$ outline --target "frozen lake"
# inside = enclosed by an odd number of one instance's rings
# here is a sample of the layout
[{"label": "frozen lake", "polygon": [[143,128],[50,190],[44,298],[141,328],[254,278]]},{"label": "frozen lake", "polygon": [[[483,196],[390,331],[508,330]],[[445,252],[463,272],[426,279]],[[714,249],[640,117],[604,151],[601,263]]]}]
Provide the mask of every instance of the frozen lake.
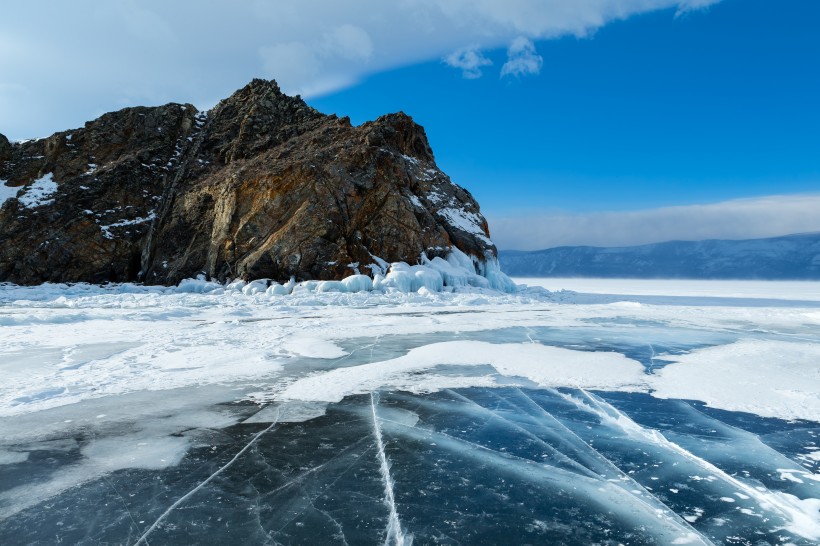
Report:
[{"label": "frozen lake", "polygon": [[739,280],[687,280],[626,279],[564,278],[522,278],[514,278],[516,283],[542,287],[552,291],[565,290],[593,294],[614,294],[638,296],[652,296],[738,298],[762,300],[782,299],[787,300],[820,302],[820,281],[761,281]]},{"label": "frozen lake", "polygon": [[0,537],[0,544],[411,544],[816,544],[820,539],[820,283],[516,279],[531,287],[509,295],[474,288],[454,293],[302,293],[277,297],[225,289],[204,293],[126,285],[107,287],[51,285],[31,288],[0,285]]}]

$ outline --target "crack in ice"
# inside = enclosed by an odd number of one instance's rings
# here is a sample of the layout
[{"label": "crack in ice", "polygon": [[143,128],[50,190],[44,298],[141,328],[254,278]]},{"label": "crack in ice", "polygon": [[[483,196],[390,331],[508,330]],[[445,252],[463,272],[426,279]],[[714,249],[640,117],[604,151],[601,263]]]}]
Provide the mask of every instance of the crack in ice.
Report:
[{"label": "crack in ice", "polygon": [[[558,426],[571,438],[577,441],[589,451],[595,459],[617,474],[621,480],[629,484],[630,488],[640,491],[646,498],[638,497],[641,502],[648,503],[649,498],[667,511],[667,515],[684,528],[690,531],[688,538],[695,537],[707,544],[713,544],[708,538],[698,531],[687,521],[678,514],[656,495],[648,490],[630,475],[625,472],[607,457],[584,440],[519,388],[515,390],[522,396],[544,416],[548,418]],[[630,495],[636,496],[631,490],[620,484],[616,484]],[[562,393],[554,389],[546,389],[557,396],[564,397]]]},{"label": "crack in ice", "polygon": [[268,427],[254,435],[250,442],[243,447],[233,458],[202,482],[175,502],[162,514],[155,521],[142,535],[134,544],[134,546],[144,543],[147,545],[147,538],[171,512],[181,505],[198,491],[229,467],[242,455],[263,435],[269,431],[277,424],[278,418],[278,411],[273,421]]},{"label": "crack in ice", "polygon": [[406,536],[402,530],[401,525],[396,506],[393,488],[393,481],[390,474],[390,466],[385,453],[381,430],[376,412],[376,401],[377,395],[371,392],[371,408],[373,420],[373,433],[375,438],[377,450],[377,458],[380,464],[380,471],[384,485],[385,493],[384,502],[389,509],[388,525],[386,529],[385,546],[392,544],[396,546],[410,546],[412,543],[412,535]]},{"label": "crack in ice", "polygon": [[320,509],[311,501],[310,506],[319,513],[325,516],[338,530],[338,534],[331,535],[335,538],[338,537],[342,542],[343,546],[349,546],[345,536],[343,527],[340,522],[333,517],[328,511]]},{"label": "crack in ice", "polygon": [[[115,486],[107,476],[103,475],[102,477],[108,484],[121,500],[126,511],[132,523],[137,531],[139,531],[139,526],[127,504],[126,500]],[[146,546],[149,546],[147,542],[146,540]]]},{"label": "crack in ice", "polygon": [[[440,447],[477,459],[483,464],[489,463],[503,469],[514,472],[532,482],[545,482],[560,490],[568,488],[581,491],[589,501],[599,503],[601,508],[613,512],[626,521],[638,518],[632,525],[643,526],[648,533],[650,524],[656,524],[654,531],[662,543],[677,544],[697,543],[708,546],[713,544],[709,539],[696,531],[673,512],[661,515],[657,507],[650,504],[647,499],[633,494],[617,484],[598,478],[590,478],[568,470],[543,464],[505,452],[498,451],[440,431],[419,428],[386,419],[381,419],[411,437],[428,439],[435,438]],[[463,449],[468,446],[474,449]]]},{"label": "crack in ice", "polygon": [[580,474],[584,475],[592,479],[601,479],[601,477],[594,472],[577,461],[572,459],[520,425],[503,416],[448,388],[447,392],[468,403],[476,407],[483,412],[504,422],[540,445],[552,455],[561,462],[574,469]]},{"label": "crack in ice", "polygon": [[584,390],[579,390],[591,404],[586,404],[570,395],[560,394],[581,409],[599,416],[602,422],[615,426],[624,432],[627,436],[640,439],[667,449],[690,461],[741,491],[746,495],[755,500],[762,509],[775,513],[786,523],[784,528],[802,537],[812,540],[820,540],[820,515],[818,511],[820,499],[802,499],[787,493],[768,490],[761,491],[732,476],[708,461],[698,456],[666,438],[660,431],[643,427],[603,399]]},{"label": "crack in ice", "polygon": [[[341,457],[346,452],[362,443],[366,437],[365,436],[343,450],[331,459],[307,471],[274,490],[265,494],[266,498],[300,481],[310,474],[314,473]],[[329,483],[324,485],[319,491],[325,491],[331,488],[357,464],[360,462],[360,457],[364,455],[374,446],[370,445],[360,455],[337,476]],[[306,506],[295,513],[282,525],[272,533],[275,535],[280,533],[306,510],[308,506]],[[321,492],[308,499],[308,503],[310,507],[316,508],[313,503],[321,494]]]}]

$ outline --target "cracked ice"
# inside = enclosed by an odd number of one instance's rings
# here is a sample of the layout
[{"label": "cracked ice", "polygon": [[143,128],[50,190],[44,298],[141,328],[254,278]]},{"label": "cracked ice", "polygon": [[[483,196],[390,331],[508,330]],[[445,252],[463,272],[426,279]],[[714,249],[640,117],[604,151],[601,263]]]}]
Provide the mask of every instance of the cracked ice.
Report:
[{"label": "cracked ice", "polygon": [[817,329],[820,302],[779,283],[770,284],[764,301],[742,286],[723,299],[705,283],[699,292],[664,291],[663,284],[645,294],[548,292],[530,287],[507,295],[472,287],[450,293],[295,293],[284,296],[237,290],[200,294],[136,286],[48,285],[30,288],[0,287],[0,543],[190,543],[328,544],[507,543],[813,544],[820,540],[820,339]]}]

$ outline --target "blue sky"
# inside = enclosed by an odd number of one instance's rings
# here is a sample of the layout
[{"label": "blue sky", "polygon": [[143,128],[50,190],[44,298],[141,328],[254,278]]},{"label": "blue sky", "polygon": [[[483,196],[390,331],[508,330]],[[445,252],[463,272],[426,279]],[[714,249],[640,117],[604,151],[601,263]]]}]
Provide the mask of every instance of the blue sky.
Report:
[{"label": "blue sky", "polygon": [[388,111],[404,110],[425,126],[443,169],[474,192],[485,208],[502,212],[527,208],[553,207],[573,211],[687,204],[776,193],[820,190],[820,37],[820,2],[728,0],[704,10],[676,17],[674,10],[657,11],[607,25],[590,37],[534,42],[543,64],[539,74],[515,78],[498,76],[507,57],[504,49],[483,52],[494,64],[483,68],[483,77],[468,80],[439,60],[374,75],[354,87],[310,102],[322,111],[346,113],[358,123]]},{"label": "blue sky", "polygon": [[46,135],[126,105],[189,101],[206,108],[255,76],[275,77],[287,91],[300,92],[320,111],[350,116],[355,124],[403,109],[425,127],[441,168],[477,197],[501,248],[539,248],[564,244],[633,244],[673,238],[754,237],[820,229],[820,32],[820,3],[812,0],[567,0],[463,1],[413,0],[391,7],[369,0],[336,3],[314,0],[286,10],[276,3],[248,2],[250,13],[219,12],[220,2],[204,1],[193,15],[183,4],[167,9],[159,2],[78,2],[85,4],[92,28],[113,50],[109,56],[79,27],[61,37],[63,22],[75,12],[54,3],[53,20],[37,20],[38,41],[27,43],[26,24],[35,22],[33,8],[17,5],[0,30],[0,79],[0,131],[13,138]]}]

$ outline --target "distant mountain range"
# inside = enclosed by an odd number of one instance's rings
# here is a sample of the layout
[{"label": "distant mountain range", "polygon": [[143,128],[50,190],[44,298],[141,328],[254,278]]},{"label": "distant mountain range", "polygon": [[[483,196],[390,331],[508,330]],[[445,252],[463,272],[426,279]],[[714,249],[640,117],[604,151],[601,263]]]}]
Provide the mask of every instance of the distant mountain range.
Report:
[{"label": "distant mountain range", "polygon": [[586,246],[560,247],[537,251],[499,251],[499,258],[503,272],[513,276],[630,278],[730,279],[815,280],[820,280],[820,233],[805,233],[765,239],[735,240],[675,241],[629,247],[596,247]]}]

